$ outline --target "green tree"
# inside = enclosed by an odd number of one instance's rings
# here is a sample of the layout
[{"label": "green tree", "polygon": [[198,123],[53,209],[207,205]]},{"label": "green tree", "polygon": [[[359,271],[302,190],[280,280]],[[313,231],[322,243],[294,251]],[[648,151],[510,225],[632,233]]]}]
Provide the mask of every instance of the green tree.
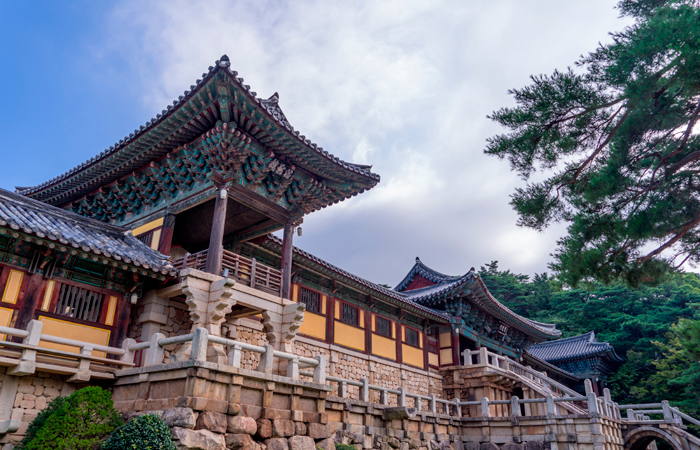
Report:
[{"label": "green tree", "polygon": [[533,77],[531,85],[510,91],[517,103],[517,107],[500,109],[489,117],[511,131],[489,139],[485,153],[508,159],[513,169],[526,181],[538,168],[546,173],[548,178],[516,190],[510,203],[519,214],[519,225],[541,230],[557,220],[568,223],[568,234],[560,240],[551,267],[566,285],[576,286],[582,281],[596,280],[607,283],[619,279],[636,286],[640,283],[658,283],[670,270],[686,261],[700,262],[700,135],[694,132],[700,113],[700,11],[697,0],[623,0],[617,5],[621,15],[635,22],[623,31],[612,34],[612,41],[579,60],[576,68]]}]

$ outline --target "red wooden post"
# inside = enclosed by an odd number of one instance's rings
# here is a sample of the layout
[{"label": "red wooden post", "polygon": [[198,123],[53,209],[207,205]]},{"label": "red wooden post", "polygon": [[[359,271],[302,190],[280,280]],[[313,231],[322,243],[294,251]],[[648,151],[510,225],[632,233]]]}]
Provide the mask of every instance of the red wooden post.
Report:
[{"label": "red wooden post", "polygon": [[217,192],[209,246],[205,268],[205,272],[217,275],[221,275],[222,260],[223,252],[223,241],[228,195],[228,184],[220,184],[216,183]]},{"label": "red wooden post", "polygon": [[281,297],[287,299],[291,299],[291,281],[292,251],[293,231],[294,227],[290,221],[285,224],[283,235],[282,254],[282,265],[281,263],[282,278]]},{"label": "red wooden post", "polygon": [[173,234],[175,222],[175,214],[166,214],[164,218],[161,234],[158,247],[159,252],[165,255],[170,255]]},{"label": "red wooden post", "polygon": [[453,365],[461,365],[460,350],[460,342],[459,335],[458,331],[454,330],[452,332],[452,347],[453,361]]}]

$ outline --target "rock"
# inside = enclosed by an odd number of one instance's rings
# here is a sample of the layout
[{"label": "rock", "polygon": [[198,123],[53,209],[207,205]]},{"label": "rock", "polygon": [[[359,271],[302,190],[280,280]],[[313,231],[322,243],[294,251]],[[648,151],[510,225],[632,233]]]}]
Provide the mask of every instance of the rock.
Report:
[{"label": "rock", "polygon": [[408,442],[400,442],[399,449],[400,450],[409,450],[410,447]]},{"label": "rock", "polygon": [[164,411],[162,415],[162,418],[169,427],[178,427],[191,429],[195,427],[196,423],[196,417],[194,412],[191,408],[175,407]]},{"label": "rock", "polygon": [[186,428],[174,427],[172,430],[173,439],[177,441],[176,444],[178,450],[225,450],[225,440],[224,436],[212,432],[208,430],[194,430]]},{"label": "rock", "polygon": [[255,435],[262,439],[267,439],[272,437],[272,422],[268,419],[259,419],[256,421],[257,427],[257,431]]},{"label": "rock", "polygon": [[550,442],[538,441],[527,441],[524,445],[525,450],[547,450],[551,448],[551,444]]},{"label": "rock", "polygon": [[393,437],[387,437],[386,439],[386,443],[391,447],[397,449],[400,447],[400,442],[397,438]]},{"label": "rock", "polygon": [[200,413],[196,423],[195,429],[198,430],[203,429],[211,431],[217,433],[225,433],[227,429],[227,419],[226,415],[219,413],[208,411]]},{"label": "rock", "polygon": [[308,436],[314,439],[325,439],[330,437],[330,428],[326,423],[326,425],[318,423],[309,423],[307,427],[307,432]]},{"label": "rock", "polygon": [[255,442],[249,434],[242,433],[240,434],[226,434],[225,439],[226,449],[237,450],[259,450],[260,448],[259,444]]},{"label": "rock", "polygon": [[437,441],[433,440],[429,440],[428,445],[428,449],[431,450],[440,450],[439,444]]},{"label": "rock", "polygon": [[299,436],[305,436],[307,433],[307,429],[306,425],[302,422],[295,422],[295,431],[294,435]]},{"label": "rock", "polygon": [[477,442],[470,442],[472,441],[465,443],[465,450],[480,450],[480,444]]},{"label": "rock", "polygon": [[501,450],[524,450],[525,447],[521,444],[513,443],[509,443],[501,445]]},{"label": "rock", "polygon": [[409,442],[409,449],[414,450],[419,449],[421,445],[421,441],[418,439],[410,439]]},{"label": "rock", "polygon": [[312,438],[305,436],[293,436],[288,439],[289,450],[315,450],[315,442]]},{"label": "rock", "polygon": [[293,421],[289,420],[277,419],[272,419],[272,437],[287,437],[295,435],[295,425]]},{"label": "rock", "polygon": [[255,420],[249,417],[239,415],[239,416],[228,417],[227,422],[227,432],[234,434],[244,434],[255,435],[257,431],[257,424]]},{"label": "rock", "polygon": [[335,450],[335,443],[334,439],[330,438],[329,438],[317,442],[315,446],[321,450]]},{"label": "rock", "polygon": [[481,450],[499,450],[498,446],[497,445],[490,442],[485,442],[481,444],[480,449]]},{"label": "rock", "polygon": [[264,442],[268,450],[289,450],[288,443],[287,439],[283,438],[273,438],[269,439],[266,439]]},{"label": "rock", "polygon": [[444,440],[439,443],[440,449],[441,450],[452,450],[452,448],[451,444],[449,440]]}]

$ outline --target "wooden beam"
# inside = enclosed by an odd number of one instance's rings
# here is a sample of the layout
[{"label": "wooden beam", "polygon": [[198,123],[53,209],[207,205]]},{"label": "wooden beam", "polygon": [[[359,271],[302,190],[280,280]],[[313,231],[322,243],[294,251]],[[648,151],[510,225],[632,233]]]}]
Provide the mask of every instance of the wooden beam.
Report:
[{"label": "wooden beam", "polygon": [[284,227],[282,250],[282,262],[281,266],[282,276],[282,283],[281,296],[286,299],[291,299],[291,268],[292,270],[293,236],[294,227],[291,222],[287,222]]},{"label": "wooden beam", "polygon": [[284,208],[271,202],[264,197],[249,190],[235,183],[228,189],[228,195],[232,198],[248,207],[276,220],[281,223],[287,223],[290,219],[290,213]]},{"label": "wooden beam", "polygon": [[235,232],[235,239],[239,242],[245,242],[250,240],[273,232],[283,228],[283,224],[278,222],[273,219],[268,219],[244,228]]}]

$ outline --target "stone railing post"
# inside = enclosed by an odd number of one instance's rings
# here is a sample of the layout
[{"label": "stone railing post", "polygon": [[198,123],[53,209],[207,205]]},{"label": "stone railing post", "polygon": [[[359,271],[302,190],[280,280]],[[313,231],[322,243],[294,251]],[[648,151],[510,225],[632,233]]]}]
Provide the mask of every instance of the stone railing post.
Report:
[{"label": "stone railing post", "polygon": [[387,389],[384,389],[380,390],[380,398],[379,403],[383,405],[388,405],[388,394]]},{"label": "stone railing post", "polygon": [[339,383],[338,392],[339,397],[344,398],[348,397],[347,396],[347,382],[343,381],[342,381]]},{"label": "stone railing post", "polygon": [[[9,374],[14,375],[27,375],[35,373],[36,365],[36,350],[32,349],[23,349],[18,365],[8,371]],[[31,320],[28,325],[27,328],[29,335],[23,339],[23,344],[38,347],[42,331],[43,325],[42,321],[35,320]]]},{"label": "stone railing post", "polygon": [[202,327],[194,330],[194,335],[192,339],[192,344],[190,356],[189,360],[206,361],[207,359],[207,355],[208,339],[209,333],[207,329]]},{"label": "stone railing post", "polygon": [[436,398],[434,393],[433,393],[429,395],[429,408],[431,412],[436,414],[437,412],[437,405]]},{"label": "stone railing post", "polygon": [[123,342],[121,348],[126,352],[119,358],[120,362],[130,363],[134,363],[134,360],[136,351],[130,350],[129,348],[137,343],[135,339],[130,338],[126,338]]},{"label": "stone railing post", "polygon": [[288,360],[286,372],[286,376],[290,378],[297,379],[299,378],[299,357],[294,357],[293,359],[289,360]]},{"label": "stone railing post", "polygon": [[556,410],[554,401],[553,396],[550,394],[546,396],[546,404],[547,414],[548,416],[552,416],[556,415]]},{"label": "stone railing post", "polygon": [[636,419],[635,413],[633,409],[627,409],[626,412],[628,421],[635,421]]},{"label": "stone railing post", "polygon": [[360,380],[363,384],[361,388],[361,400],[364,402],[369,402],[369,396],[370,398],[369,391],[369,383],[367,379],[362,379]]},{"label": "stone railing post", "polygon": [[398,406],[403,407],[407,406],[406,405],[406,394],[403,388],[404,387],[399,387],[398,389],[400,393],[399,394],[397,399],[398,401]]},{"label": "stone railing post", "polygon": [[662,400],[664,401],[661,401],[662,408],[664,421],[674,421],[673,414],[671,410],[669,402],[666,400]]},{"label": "stone railing post", "polygon": [[314,368],[313,375],[313,382],[320,384],[326,384],[326,367],[327,363],[324,355],[318,355],[314,358],[318,361],[318,365]]},{"label": "stone railing post", "polygon": [[464,362],[463,364],[464,366],[468,366],[472,365],[471,351],[468,349],[467,349],[463,351],[463,358]]},{"label": "stone railing post", "polygon": [[418,397],[415,397],[414,400],[414,406],[416,410],[416,411],[421,412],[422,410],[422,398]]},{"label": "stone railing post", "polygon": [[91,376],[90,367],[91,361],[89,358],[92,354],[93,349],[92,345],[87,344],[81,348],[79,356],[79,364],[77,370],[79,370],[66,381],[71,382],[85,382],[89,381]]},{"label": "stone railing post", "polygon": [[481,400],[481,416],[484,417],[490,417],[489,399],[487,397],[483,397]]},{"label": "stone railing post", "polygon": [[591,379],[588,379],[588,378],[584,380],[585,392],[587,396],[590,393],[594,392],[593,389]]},{"label": "stone railing post", "polygon": [[597,417],[599,414],[598,404],[596,396],[594,392],[589,392],[587,395],[588,410],[590,415]]},{"label": "stone railing post", "polygon": [[274,360],[274,349],[270,344],[264,345],[265,351],[261,356],[259,364],[257,368],[257,371],[269,374],[272,373]]},{"label": "stone railing post", "polygon": [[460,417],[462,417],[461,408],[459,404],[460,400],[461,399],[455,398],[453,399],[455,411],[455,416],[459,418]]},{"label": "stone railing post", "polygon": [[165,335],[161,333],[154,333],[150,339],[150,345],[147,352],[145,360],[145,366],[150,366],[163,363],[164,353],[164,349],[158,343],[161,339],[165,339]]},{"label": "stone railing post", "polygon": [[479,348],[479,364],[489,365],[488,364],[488,353],[487,348],[483,346]]},{"label": "stone railing post", "polygon": [[228,354],[228,365],[235,367],[240,367],[241,362],[242,358],[242,347],[238,344],[234,344],[231,348]]},{"label": "stone railing post", "polygon": [[512,396],[511,399],[511,416],[514,417],[519,417],[520,415],[519,398],[516,396]]}]

